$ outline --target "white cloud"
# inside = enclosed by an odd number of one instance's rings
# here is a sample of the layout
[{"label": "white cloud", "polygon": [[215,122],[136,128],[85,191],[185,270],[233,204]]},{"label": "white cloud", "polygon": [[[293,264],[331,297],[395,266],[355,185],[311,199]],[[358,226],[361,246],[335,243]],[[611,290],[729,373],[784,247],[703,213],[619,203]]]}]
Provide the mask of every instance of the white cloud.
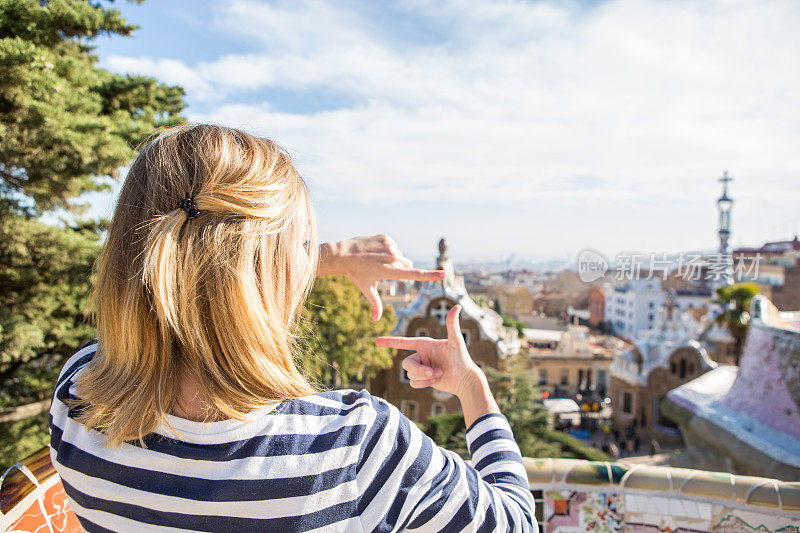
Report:
[{"label": "white cloud", "polygon": [[[401,3],[392,7],[397,17],[413,17],[437,33],[434,39],[418,42],[374,13],[375,5],[316,1],[269,4],[248,0],[221,1],[214,16],[219,27],[252,43],[250,53],[213,58],[190,66],[176,59],[108,58],[112,69],[145,72],[171,83],[181,83],[199,101],[212,102],[190,117],[238,126],[274,138],[293,151],[301,169],[313,182],[317,198],[367,202],[428,200],[443,198],[461,203],[524,206],[546,210],[559,208],[622,209],[654,205],[695,205],[707,210],[718,189],[713,179],[728,167],[737,178],[735,193],[755,203],[737,206],[745,212],[769,201],[779,216],[790,217],[800,200],[798,147],[800,143],[800,36],[800,4],[793,2],[710,2],[610,1],[590,8],[578,3],[466,1]],[[281,112],[279,103],[243,104],[264,88],[342,94],[352,105],[320,112]],[[594,179],[590,188],[577,176]]]},{"label": "white cloud", "polygon": [[116,72],[153,76],[163,83],[171,85],[180,85],[188,92],[201,99],[212,98],[217,94],[213,88],[213,83],[192,67],[180,60],[169,58],[153,58],[143,57],[137,58],[114,55],[103,59],[101,63],[103,67]]}]

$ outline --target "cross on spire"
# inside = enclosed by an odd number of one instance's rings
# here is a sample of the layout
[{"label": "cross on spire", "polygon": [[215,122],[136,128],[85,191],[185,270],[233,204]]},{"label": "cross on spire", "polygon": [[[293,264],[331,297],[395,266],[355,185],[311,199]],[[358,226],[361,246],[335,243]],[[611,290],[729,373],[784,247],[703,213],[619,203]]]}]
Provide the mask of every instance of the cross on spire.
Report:
[{"label": "cross on spire", "polygon": [[732,182],[734,179],[730,177],[727,170],[726,169],[723,173],[722,177],[721,177],[717,180],[723,184],[723,196],[727,195],[728,189],[728,183]]}]

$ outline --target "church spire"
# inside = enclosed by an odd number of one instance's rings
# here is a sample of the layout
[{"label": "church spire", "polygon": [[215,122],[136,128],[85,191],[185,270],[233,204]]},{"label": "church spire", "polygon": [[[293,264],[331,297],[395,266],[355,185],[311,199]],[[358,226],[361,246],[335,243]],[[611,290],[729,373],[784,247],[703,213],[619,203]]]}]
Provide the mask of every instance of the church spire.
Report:
[{"label": "church spire", "polygon": [[445,266],[449,259],[447,255],[448,244],[445,238],[443,236],[438,243],[439,256],[437,258],[437,263],[436,270],[445,270]]},{"label": "church spire", "polygon": [[438,246],[439,254],[436,261],[436,270],[445,270],[446,274],[444,279],[437,283],[441,283],[444,288],[453,291],[454,293],[465,292],[464,288],[460,287],[455,274],[454,266],[448,255],[448,244],[446,239],[443,237],[439,241]]},{"label": "church spire", "polygon": [[719,259],[725,263],[724,267],[720,271],[720,276],[717,282],[717,286],[731,285],[733,282],[733,264],[729,242],[731,227],[731,212],[733,201],[728,195],[728,184],[734,180],[725,170],[723,176],[719,180],[723,185],[723,192],[721,197],[717,201],[719,216],[719,228],[718,233],[720,242],[719,253]]}]

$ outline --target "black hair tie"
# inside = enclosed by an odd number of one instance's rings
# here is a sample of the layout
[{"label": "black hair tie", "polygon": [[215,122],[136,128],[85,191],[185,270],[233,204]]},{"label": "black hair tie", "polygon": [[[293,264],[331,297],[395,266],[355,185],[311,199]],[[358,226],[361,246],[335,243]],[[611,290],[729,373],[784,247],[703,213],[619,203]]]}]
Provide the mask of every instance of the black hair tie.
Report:
[{"label": "black hair tie", "polygon": [[200,213],[199,209],[195,205],[193,199],[188,197],[179,202],[179,207],[185,211],[188,219],[192,219],[197,217]]}]

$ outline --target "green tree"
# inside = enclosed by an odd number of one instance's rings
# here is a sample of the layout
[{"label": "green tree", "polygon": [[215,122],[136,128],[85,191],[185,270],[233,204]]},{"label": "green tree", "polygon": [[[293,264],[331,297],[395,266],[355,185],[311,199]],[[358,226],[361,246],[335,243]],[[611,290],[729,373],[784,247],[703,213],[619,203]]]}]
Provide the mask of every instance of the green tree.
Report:
[{"label": "green tree", "polygon": [[[548,413],[543,404],[536,382],[526,370],[522,368],[520,355],[508,359],[508,371],[501,371],[491,368],[485,369],[490,386],[501,411],[509,421],[513,434],[523,456],[528,457],[563,457],[602,461],[614,461],[608,455],[565,433],[550,428]],[[468,458],[465,434],[465,423],[462,412],[437,415],[428,419],[429,426],[426,432],[437,444]]]},{"label": "green tree", "polygon": [[465,458],[468,458],[468,452],[465,433],[466,429],[465,420],[462,412],[458,412],[436,415],[428,418],[428,427],[424,432],[438,445],[455,452]]},{"label": "green tree", "polygon": [[717,288],[717,299],[714,301],[725,308],[716,318],[716,322],[724,326],[728,329],[735,340],[734,353],[735,364],[738,366],[747,332],[750,318],[749,310],[752,298],[759,293],[759,286],[754,283],[741,283]]},{"label": "green tree", "polygon": [[503,326],[506,327],[516,329],[519,337],[523,337],[523,330],[528,327],[525,323],[520,321],[515,318],[505,315],[501,315],[503,320]]},{"label": "green tree", "polygon": [[539,389],[531,373],[522,368],[521,355],[509,357],[508,364],[510,370],[503,372],[490,368],[486,370],[492,390],[502,413],[507,417],[523,456],[532,457],[560,457],[575,458],[599,461],[613,461],[611,457],[570,435],[550,428],[548,411],[544,407]]},{"label": "green tree", "polygon": [[304,336],[301,353],[302,365],[324,386],[334,388],[346,387],[351,380],[363,381],[368,377],[374,377],[379,370],[390,367],[393,360],[393,350],[377,347],[374,342],[375,337],[389,334],[397,319],[391,307],[387,305],[380,320],[372,322],[369,304],[355,285],[343,276],[325,276],[317,279],[305,305],[300,322]]},{"label": "green tree", "polygon": [[[523,456],[530,457],[561,457],[561,448],[558,444],[550,443],[543,437],[548,431],[548,414],[542,403],[537,386],[525,371],[519,368],[518,356],[511,356],[508,371],[500,371],[493,368],[486,368],[485,372],[495,398],[501,411],[509,421],[513,434]],[[437,415],[428,419],[429,426],[426,432],[437,444],[466,457],[468,456],[465,435],[466,427],[462,412]]]},{"label": "green tree", "polygon": [[97,67],[90,40],[99,35],[129,35],[137,28],[122,19],[119,11],[82,0],[0,0],[0,173],[0,194],[16,211],[36,215],[56,207],[79,213],[85,205],[74,202],[83,192],[110,189],[106,175],[116,176],[117,169],[131,159],[134,147],[155,127],[183,122],[183,88],[159,84],[155,79],[141,76],[121,76]]},{"label": "green tree", "polygon": [[[91,40],[99,35],[130,35],[137,27],[127,23],[116,9],[83,0],[0,0],[0,391],[0,405],[18,404],[48,396],[52,386],[51,378],[69,354],[95,335],[87,322],[91,266],[100,246],[103,221],[87,221],[77,218],[87,207],[78,200],[84,192],[110,189],[109,176],[116,179],[118,168],[130,162],[136,145],[157,127],[183,122],[183,88],[164,85],[149,77],[118,75],[97,67]],[[63,209],[76,220],[59,227],[44,224],[38,217],[55,209]]]},{"label": "green tree", "polygon": [[100,227],[91,223],[73,224],[65,228],[58,228],[18,215],[0,216],[0,319],[0,401],[0,405],[22,404],[41,399],[51,388],[65,356],[96,335],[89,322],[89,294],[91,286],[91,266],[100,246]]},{"label": "green tree", "polygon": [[37,415],[17,421],[0,423],[0,474],[17,461],[30,455],[48,444],[50,440],[48,430],[49,414],[46,410]]},{"label": "green tree", "polygon": [[613,462],[614,459],[600,450],[592,447],[581,440],[567,433],[558,430],[548,429],[542,436],[549,444],[560,447],[560,457],[582,459],[594,461],[606,461]]},{"label": "green tree", "polygon": [[530,374],[519,367],[518,356],[512,356],[508,362],[508,370],[501,371],[491,368],[485,369],[491,388],[501,412],[506,416],[512,429],[513,433],[523,455],[529,457],[557,457],[561,456],[559,446],[554,445],[543,438],[548,428],[548,413],[542,402],[540,393],[536,384]]}]

